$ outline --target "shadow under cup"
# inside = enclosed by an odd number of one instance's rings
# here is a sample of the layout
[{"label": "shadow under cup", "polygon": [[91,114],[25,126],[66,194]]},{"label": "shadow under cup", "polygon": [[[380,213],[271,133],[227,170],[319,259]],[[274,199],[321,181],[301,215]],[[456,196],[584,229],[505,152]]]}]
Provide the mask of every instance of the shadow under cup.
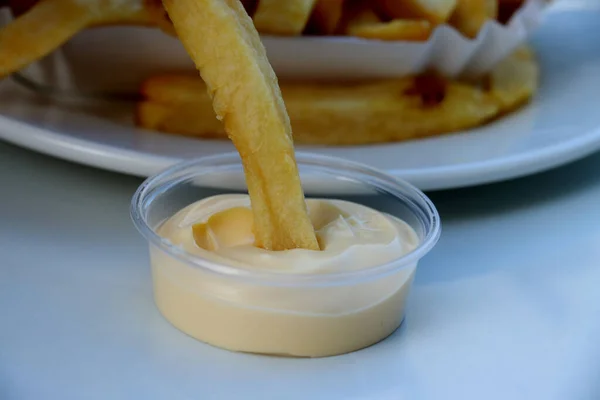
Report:
[{"label": "shadow under cup", "polygon": [[369,346],[383,339],[397,329],[403,319],[406,300],[418,262],[437,242],[441,229],[439,215],[427,197],[412,185],[360,164],[330,157],[298,153],[297,159],[306,197],[341,199],[363,204],[404,221],[413,228],[420,242],[412,252],[383,265],[348,272],[291,274],[238,268],[190,254],[157,235],[156,230],[163,222],[185,207],[199,200],[219,194],[247,193],[242,168],[237,152],[194,160],[177,165],[145,181],[132,199],[131,214],[135,225],[149,243],[156,304],[166,319],[182,331],[204,342],[231,350],[256,353],[303,357],[319,357],[345,353]]}]

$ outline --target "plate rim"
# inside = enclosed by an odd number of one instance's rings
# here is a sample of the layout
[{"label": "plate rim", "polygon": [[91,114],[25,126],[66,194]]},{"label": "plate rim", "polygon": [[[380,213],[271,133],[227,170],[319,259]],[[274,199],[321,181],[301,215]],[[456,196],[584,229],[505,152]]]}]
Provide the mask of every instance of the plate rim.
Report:
[{"label": "plate rim", "polygon": [[[436,190],[455,189],[497,182],[525,176],[551,169],[582,158],[600,150],[600,125],[595,128],[563,142],[549,145],[541,148],[500,158],[439,167],[404,169],[388,169],[384,171],[398,178],[407,180],[422,190]],[[165,156],[121,148],[87,140],[29,124],[0,114],[0,138],[7,142],[35,151],[72,162],[110,171],[123,173],[139,177],[148,177],[175,163],[186,160],[182,158]],[[310,152],[310,149],[303,149],[302,152]]]},{"label": "plate rim", "polygon": [[[549,170],[583,158],[600,150],[600,125],[566,141],[545,146],[537,149],[498,158],[452,165],[414,169],[391,169],[386,172],[412,182],[412,179],[428,181],[427,176],[444,175],[448,180],[464,181],[464,184],[437,185],[433,188],[425,188],[429,190],[439,190],[474,186],[513,179]],[[491,174],[499,176],[496,178],[489,178]],[[418,174],[418,178],[412,177]],[[482,178],[476,178],[479,174]]]}]

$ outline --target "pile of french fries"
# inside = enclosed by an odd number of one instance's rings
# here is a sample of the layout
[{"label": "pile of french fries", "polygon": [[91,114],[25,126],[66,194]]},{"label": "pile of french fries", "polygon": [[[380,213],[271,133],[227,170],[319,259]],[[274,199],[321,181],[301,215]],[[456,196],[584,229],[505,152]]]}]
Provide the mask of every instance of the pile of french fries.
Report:
[{"label": "pile of french fries", "polygon": [[524,0],[286,0],[259,0],[257,1],[245,1],[246,10],[252,17],[257,30],[263,34],[282,35],[346,35],[370,39],[412,41],[426,41],[436,26],[443,24],[449,24],[466,36],[472,38],[476,36],[486,22],[490,20],[498,20],[504,24],[522,4]]},{"label": "pile of french fries", "polygon": [[[506,21],[522,4],[524,0],[240,0],[246,12],[251,17],[255,27],[261,34],[292,36],[304,35],[351,36],[367,39],[401,41],[426,41],[437,25],[449,24],[468,37],[475,37],[485,23],[490,20]],[[17,19],[0,29],[0,78],[15,72],[55,50],[78,32],[89,27],[101,25],[147,25],[159,27],[168,34],[177,35],[171,21],[160,0],[3,0],[0,5],[10,7]]]},{"label": "pile of french fries", "polygon": [[15,20],[0,28],[0,79],[14,73],[54,51],[80,31],[89,27],[107,25],[144,25],[161,27],[170,32],[172,28],[160,0],[54,0],[9,0],[5,5],[10,6],[15,16]]},{"label": "pile of french fries", "polygon": [[[410,77],[350,83],[280,82],[281,90],[290,119],[295,142],[314,145],[360,145],[400,141],[463,130],[479,126],[511,111],[528,101],[537,90],[539,71],[533,52],[527,46],[519,49],[496,67],[491,74],[473,82],[451,80],[432,74]],[[141,87],[142,100],[137,106],[136,123],[141,128],[208,139],[223,139],[227,138],[225,126],[216,118],[212,109],[211,97],[204,82],[198,76],[185,74],[167,74],[149,78]]]}]

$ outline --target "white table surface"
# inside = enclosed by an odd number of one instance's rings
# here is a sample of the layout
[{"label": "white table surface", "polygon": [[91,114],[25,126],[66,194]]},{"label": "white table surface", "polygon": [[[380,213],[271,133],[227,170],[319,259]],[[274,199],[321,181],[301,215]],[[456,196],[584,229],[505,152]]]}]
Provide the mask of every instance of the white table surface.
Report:
[{"label": "white table surface", "polygon": [[344,356],[313,360],[277,358],[230,353],[196,342],[166,323],[154,306],[145,243],[132,226],[128,212],[130,198],[141,180],[59,161],[0,143],[0,399],[78,399],[383,399],[567,399],[600,399],[600,154],[555,171],[503,184],[431,194],[445,224],[441,242],[420,266],[404,326],[392,336],[376,346]]}]

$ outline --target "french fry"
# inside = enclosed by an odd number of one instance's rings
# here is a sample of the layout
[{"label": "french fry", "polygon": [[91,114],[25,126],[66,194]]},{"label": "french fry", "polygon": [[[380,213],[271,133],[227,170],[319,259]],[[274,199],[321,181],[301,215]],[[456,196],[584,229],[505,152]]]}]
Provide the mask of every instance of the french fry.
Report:
[{"label": "french fry", "polygon": [[260,0],[253,18],[254,24],[257,30],[261,33],[279,35],[300,35],[306,26],[314,6],[317,0]]},{"label": "french fry", "polygon": [[40,2],[28,11],[7,25],[0,29],[0,78],[7,76],[46,55],[61,45],[79,31],[91,23],[94,18],[93,14],[85,4],[71,0],[46,0]]},{"label": "french fry", "polygon": [[149,101],[145,101],[141,102],[137,105],[135,118],[137,126],[147,129],[159,131],[170,131],[186,135],[195,136],[212,139],[226,139],[227,135],[224,129],[223,123],[215,117],[210,97],[201,102],[190,102],[166,104]]},{"label": "french fry", "polygon": [[[140,93],[142,98],[153,100],[155,99],[161,102],[170,104],[192,102],[201,99],[210,99],[206,84],[195,74],[167,74],[163,75],[157,75],[150,78],[143,82],[140,88]],[[182,90],[183,86],[187,86],[187,90]]]},{"label": "french fry", "polygon": [[497,14],[497,0],[458,0],[457,5],[449,21],[449,23],[466,36],[471,38],[475,38],[483,26],[487,21],[495,18]]},{"label": "french fry", "polygon": [[[156,10],[162,7],[158,0],[131,0],[119,2],[119,1],[91,0],[86,3],[95,17],[91,22],[91,26],[106,25],[152,25],[156,22],[151,18],[158,15],[156,11],[149,13],[149,6]],[[161,17],[164,18],[164,12]]]},{"label": "french fry", "polygon": [[498,18],[499,6],[499,0],[485,0],[486,6],[486,11],[489,18],[495,20]]},{"label": "french fry", "polygon": [[426,41],[429,37],[432,31],[432,26],[430,22],[426,20],[395,19],[384,23],[368,3],[355,3],[346,9],[344,33],[353,36],[369,39],[392,41]]},{"label": "french fry", "polygon": [[124,23],[151,23],[148,12],[142,5],[140,0],[133,0],[129,2],[109,2],[98,0],[87,2],[72,0],[42,0],[30,8],[18,11],[24,12],[14,20],[0,29],[0,79],[43,57],[56,49],[81,30],[92,25],[98,25]]},{"label": "french fry", "polygon": [[389,41],[427,41],[433,29],[429,21],[423,20],[393,20],[388,22],[354,24],[348,27],[347,33],[350,35],[367,39],[373,39]]},{"label": "french fry", "polygon": [[[290,117],[296,142],[308,144],[335,145],[356,145],[404,140],[460,130],[479,125],[495,117],[499,109],[495,99],[490,98],[477,87],[461,83],[449,82],[431,77],[386,80],[369,83],[351,84],[282,83],[282,91]],[[146,99],[138,107],[138,126],[150,129],[209,138],[226,138],[223,126],[206,114],[210,108],[210,97],[198,89],[204,84],[195,76],[163,76],[149,79],[144,85],[143,94]]]},{"label": "french fry", "polygon": [[317,0],[304,33],[316,35],[330,35],[334,33],[340,23],[342,15],[344,2],[346,0]]},{"label": "french fry", "polygon": [[497,65],[490,75],[488,83],[489,89],[489,95],[496,101],[500,108],[502,114],[508,113],[529,100],[536,91],[539,84],[539,67],[535,60],[535,56],[532,50],[525,46],[516,50],[513,54]]},{"label": "french fry", "polygon": [[217,117],[224,122],[224,128],[240,154],[244,169],[254,217],[254,228],[257,245],[270,250],[281,250],[299,248],[318,250],[319,247],[313,227],[309,219],[294,153],[291,128],[275,74],[266,57],[266,52],[250,19],[239,0],[164,0],[164,4],[177,33],[197,67],[208,88]]},{"label": "french fry", "polygon": [[457,0],[373,0],[373,4],[376,10],[388,19],[425,19],[436,25],[446,22],[449,18],[457,4]]}]

